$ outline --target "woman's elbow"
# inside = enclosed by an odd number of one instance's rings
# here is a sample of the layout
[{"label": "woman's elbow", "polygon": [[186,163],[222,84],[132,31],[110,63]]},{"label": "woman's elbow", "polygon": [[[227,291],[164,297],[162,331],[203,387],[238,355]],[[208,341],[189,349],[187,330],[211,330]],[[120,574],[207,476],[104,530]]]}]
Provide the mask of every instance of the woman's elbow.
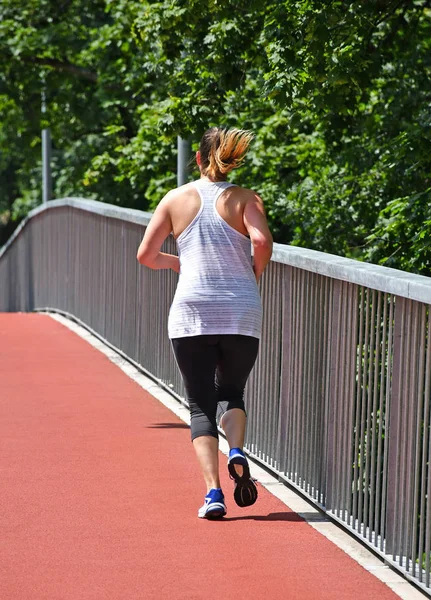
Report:
[{"label": "woman's elbow", "polygon": [[272,254],[273,242],[272,237],[266,236],[257,236],[256,238],[252,240],[252,242],[254,249],[259,249],[260,251],[271,252]]},{"label": "woman's elbow", "polygon": [[138,250],[137,255],[137,259],[139,263],[146,266],[150,266],[151,258],[147,249],[145,248],[141,248],[141,246]]}]

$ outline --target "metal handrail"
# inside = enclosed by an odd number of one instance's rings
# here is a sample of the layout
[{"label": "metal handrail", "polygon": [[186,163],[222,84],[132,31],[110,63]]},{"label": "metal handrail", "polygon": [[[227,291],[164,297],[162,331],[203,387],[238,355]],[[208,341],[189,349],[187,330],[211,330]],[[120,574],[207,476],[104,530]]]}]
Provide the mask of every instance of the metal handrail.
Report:
[{"label": "metal handrail", "polygon": [[[379,291],[385,292],[431,304],[431,278],[394,269],[304,248],[275,243],[273,250],[272,261],[292,266],[343,281],[370,287]],[[62,198],[34,208],[21,223],[4,246],[0,250],[0,257],[14,241],[31,218],[47,210],[63,207],[72,207],[110,218],[114,218],[144,226],[148,225],[153,213],[116,206],[96,201],[72,197]]]}]

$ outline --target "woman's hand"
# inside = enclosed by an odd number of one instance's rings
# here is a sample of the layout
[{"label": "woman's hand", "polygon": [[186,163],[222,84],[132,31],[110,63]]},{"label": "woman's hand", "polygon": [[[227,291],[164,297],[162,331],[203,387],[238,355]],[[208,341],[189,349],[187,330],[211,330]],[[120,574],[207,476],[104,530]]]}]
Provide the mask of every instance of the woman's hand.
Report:
[{"label": "woman's hand", "polygon": [[169,257],[170,261],[170,264],[168,268],[172,269],[174,271],[179,274],[180,272],[180,262],[178,256],[165,254],[164,256]]}]

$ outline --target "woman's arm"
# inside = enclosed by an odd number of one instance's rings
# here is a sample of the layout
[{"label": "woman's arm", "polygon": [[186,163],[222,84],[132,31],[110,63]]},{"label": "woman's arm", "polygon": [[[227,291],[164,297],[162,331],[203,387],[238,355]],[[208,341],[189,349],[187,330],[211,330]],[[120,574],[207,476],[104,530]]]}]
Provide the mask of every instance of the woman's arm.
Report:
[{"label": "woman's arm", "polygon": [[179,259],[177,256],[160,252],[161,246],[165,240],[172,231],[172,225],[169,210],[169,199],[167,194],[162,200],[157,207],[151,220],[147,227],[142,241],[138,249],[137,256],[137,260],[142,264],[153,269],[171,269],[179,273],[180,269]]},{"label": "woman's arm", "polygon": [[254,252],[254,270],[257,281],[262,274],[270,260],[272,253],[273,241],[272,236],[269,230],[266,218],[263,202],[259,196],[255,194],[253,199],[249,200],[245,205],[243,218],[244,224],[250,237]]}]

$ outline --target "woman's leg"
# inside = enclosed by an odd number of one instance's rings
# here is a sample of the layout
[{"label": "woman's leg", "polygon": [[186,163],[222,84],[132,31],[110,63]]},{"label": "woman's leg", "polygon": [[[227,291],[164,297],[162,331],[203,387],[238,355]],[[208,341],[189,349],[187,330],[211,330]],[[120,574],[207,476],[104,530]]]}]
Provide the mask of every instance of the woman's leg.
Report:
[{"label": "woman's leg", "polygon": [[228,439],[230,449],[228,463],[229,474],[234,481],[234,501],[241,507],[250,506],[256,502],[258,493],[255,483],[251,477],[248,462],[242,451],[244,440],[246,417],[243,396],[245,385],[257,356],[259,342],[257,338],[235,335],[237,336],[221,336],[221,359],[218,364],[217,375],[217,383],[218,397],[220,401],[221,409],[226,411],[222,417],[221,424]]},{"label": "woman's leg", "polygon": [[195,336],[191,337],[173,339],[172,344],[177,363],[183,378],[191,415],[191,436],[198,460],[208,491],[213,488],[220,488],[218,456],[218,435],[216,419],[217,401],[214,382],[218,357],[217,336]]},{"label": "woman's leg", "polygon": [[230,448],[243,448],[244,443],[246,420],[246,414],[244,410],[239,408],[231,408],[224,413],[221,419],[220,424],[225,433]]},{"label": "woman's leg", "polygon": [[226,435],[230,448],[243,448],[246,422],[246,416],[243,398],[244,390],[247,380],[256,360],[259,346],[259,339],[250,336],[234,335],[222,335],[220,343],[221,351],[216,373],[217,379],[216,383],[217,397],[222,415],[220,424]]},{"label": "woman's leg", "polygon": [[212,489],[216,489],[220,488],[218,450],[218,439],[212,436],[201,435],[193,440],[193,444],[203,476],[205,481],[207,494]]}]

